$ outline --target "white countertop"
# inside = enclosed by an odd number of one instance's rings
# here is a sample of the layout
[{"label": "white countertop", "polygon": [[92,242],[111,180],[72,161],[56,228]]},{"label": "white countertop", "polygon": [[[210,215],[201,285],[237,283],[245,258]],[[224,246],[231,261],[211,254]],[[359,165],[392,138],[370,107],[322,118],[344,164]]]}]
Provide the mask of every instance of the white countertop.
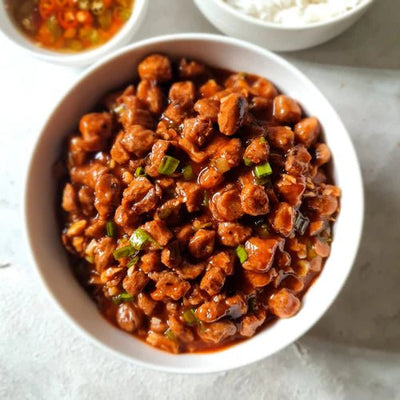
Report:
[{"label": "white countertop", "polygon": [[[72,327],[49,300],[27,259],[22,241],[22,217],[20,209],[24,169],[33,141],[51,108],[81,71],[47,64],[30,58],[0,36],[0,82],[0,265],[11,264],[0,271],[0,399],[167,399],[219,399],[301,399],[400,400],[400,105],[400,2],[396,0],[377,0],[376,4],[358,24],[340,37],[315,49],[283,55],[312,79],[336,108],[352,136],[361,161],[366,191],[366,221],[361,248],[350,279],[335,303],[319,323],[302,339],[279,353],[254,365],[225,373],[199,376],[172,375],[138,368],[92,345]],[[149,14],[136,38],[140,39],[164,33],[192,31],[216,32],[199,13],[190,0],[150,0]]]}]

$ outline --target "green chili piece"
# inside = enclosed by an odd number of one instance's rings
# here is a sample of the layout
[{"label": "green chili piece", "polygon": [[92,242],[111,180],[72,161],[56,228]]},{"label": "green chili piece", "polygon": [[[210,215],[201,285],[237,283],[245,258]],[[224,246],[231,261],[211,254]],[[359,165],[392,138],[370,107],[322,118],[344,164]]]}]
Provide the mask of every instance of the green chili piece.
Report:
[{"label": "green chili piece", "polygon": [[135,248],[131,245],[126,245],[128,246],[121,247],[115,250],[114,249],[113,255],[116,260],[120,259],[121,258],[125,258],[135,254]]}]

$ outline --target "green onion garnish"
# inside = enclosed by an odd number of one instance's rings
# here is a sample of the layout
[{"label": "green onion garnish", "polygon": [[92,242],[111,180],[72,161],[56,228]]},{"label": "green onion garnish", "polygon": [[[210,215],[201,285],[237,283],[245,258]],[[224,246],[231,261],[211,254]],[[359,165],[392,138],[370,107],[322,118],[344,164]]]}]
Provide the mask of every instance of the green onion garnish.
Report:
[{"label": "green onion garnish", "polygon": [[242,265],[245,261],[246,261],[248,257],[247,253],[245,249],[242,245],[239,245],[236,249],[236,253]]},{"label": "green onion garnish", "polygon": [[94,257],[93,255],[91,256],[86,256],[85,258],[88,263],[93,264],[94,262]]},{"label": "green onion garnish", "polygon": [[120,104],[113,109],[114,113],[119,114],[123,113],[124,112],[126,108],[125,104],[121,103],[123,104]]},{"label": "green onion garnish", "polygon": [[270,233],[267,224],[262,224],[257,230],[257,234],[262,238],[266,238],[269,237]]},{"label": "green onion garnish", "polygon": [[169,328],[164,332],[164,335],[169,339],[175,341],[177,340],[177,338],[173,331]]},{"label": "green onion garnish", "polygon": [[254,169],[255,174],[257,178],[263,178],[268,176],[272,174],[272,169],[269,163],[267,161],[267,163],[260,165],[256,166]]},{"label": "green onion garnish", "polygon": [[113,255],[116,260],[120,259],[121,258],[125,258],[130,256],[136,253],[135,249],[132,245],[128,245],[117,249],[113,251]]},{"label": "green onion garnish", "polygon": [[197,230],[195,231],[202,229],[204,229],[212,227],[212,223],[210,222],[206,222],[208,223],[201,224],[195,227],[194,226],[194,230]]},{"label": "green onion garnish", "polygon": [[244,157],[243,160],[245,165],[248,166],[252,166],[253,164],[253,162],[248,158]]},{"label": "green onion garnish", "polygon": [[106,224],[106,235],[111,238],[113,238],[115,235],[116,231],[116,227],[114,222],[112,221],[108,221]]},{"label": "green onion garnish", "polygon": [[200,320],[197,317],[194,309],[188,309],[190,310],[186,310],[183,314],[183,318],[186,324],[190,326],[193,326],[199,324]]},{"label": "green onion garnish", "polygon": [[308,244],[307,247],[307,259],[310,260],[315,259],[313,258],[317,257],[317,254],[315,250],[313,245],[312,244]]},{"label": "green onion garnish", "polygon": [[134,231],[129,240],[132,246],[135,250],[142,250],[143,247],[145,243],[149,241],[155,244],[161,249],[161,247],[146,231],[141,228],[139,228]]},{"label": "green onion garnish", "polygon": [[259,139],[261,143],[266,143],[266,141],[265,137],[261,136],[263,137],[259,137],[261,138]]},{"label": "green onion garnish", "polygon": [[304,235],[310,223],[310,222],[309,218],[305,217],[299,210],[298,213],[298,214],[294,224],[295,229],[299,232],[300,235]]},{"label": "green onion garnish", "polygon": [[161,174],[169,176],[173,174],[176,170],[180,162],[179,160],[173,157],[166,155],[163,159],[157,171]]},{"label": "green onion garnish", "polygon": [[146,175],[145,170],[143,167],[138,167],[137,169],[136,167],[135,173],[135,177],[145,176]]},{"label": "green onion garnish", "polygon": [[123,302],[129,302],[133,300],[133,297],[129,294],[125,292],[118,295],[112,297],[113,302],[117,305],[121,304]]},{"label": "green onion garnish", "polygon": [[139,260],[139,255],[138,257],[137,255],[130,259],[130,260],[127,265],[127,268],[130,268],[137,264],[137,263]]},{"label": "green onion garnish", "polygon": [[202,203],[202,206],[208,206],[209,202],[209,195],[207,191],[204,191],[204,195]]},{"label": "green onion garnish", "polygon": [[255,297],[253,297],[248,300],[248,306],[250,311],[256,311],[257,309],[257,302]]},{"label": "green onion garnish", "polygon": [[182,173],[185,180],[188,181],[192,180],[194,177],[193,169],[191,165],[188,165],[182,168]]}]

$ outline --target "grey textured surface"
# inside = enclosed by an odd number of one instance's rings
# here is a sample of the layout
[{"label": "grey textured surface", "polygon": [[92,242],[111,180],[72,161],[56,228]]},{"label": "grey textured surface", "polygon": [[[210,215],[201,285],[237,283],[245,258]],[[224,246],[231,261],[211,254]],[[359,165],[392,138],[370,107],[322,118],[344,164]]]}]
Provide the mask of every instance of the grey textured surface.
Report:
[{"label": "grey textured surface", "polygon": [[[27,258],[22,238],[22,213],[20,209],[25,166],[33,142],[44,119],[55,102],[69,86],[79,71],[43,63],[23,54],[1,36],[0,43],[3,55],[0,59],[0,184],[0,265],[11,264],[0,269],[0,399],[7,399],[195,399],[352,399],[400,399],[400,200],[400,69],[399,26],[400,4],[399,0],[377,0],[376,4],[357,25],[340,37],[315,49],[283,55],[312,79],[337,109],[352,136],[361,161],[366,190],[366,219],[361,248],[351,276],[336,302],[322,319],[305,337],[279,353],[254,365],[225,373],[197,376],[171,375],[138,368],[94,346],[74,330],[46,296]],[[150,0],[150,11],[137,37],[142,38],[164,33],[191,31],[216,32],[202,17],[189,0]]]}]

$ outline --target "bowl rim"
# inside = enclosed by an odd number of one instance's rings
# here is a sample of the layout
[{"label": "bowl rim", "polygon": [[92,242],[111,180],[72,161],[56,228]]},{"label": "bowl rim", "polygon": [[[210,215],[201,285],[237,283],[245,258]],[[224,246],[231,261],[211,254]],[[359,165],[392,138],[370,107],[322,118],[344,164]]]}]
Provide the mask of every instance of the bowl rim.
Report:
[{"label": "bowl rim", "polygon": [[[361,241],[364,218],[364,194],[361,170],[357,154],[350,136],[339,116],[326,98],[312,82],[298,69],[283,58],[266,49],[242,40],[221,35],[200,33],[183,33],[163,35],[140,41],[125,47],[105,57],[79,75],[68,91],[63,94],[49,113],[47,118],[34,142],[25,175],[23,197],[24,241],[27,246],[28,258],[53,304],[62,311],[64,318],[93,343],[99,347],[139,366],[165,372],[189,374],[201,374],[219,372],[235,369],[254,363],[272,355],[295,342],[317,323],[319,319],[323,316],[338,296],[346,281],[352,269]],[[271,59],[287,68],[306,84],[316,89],[321,96],[325,99],[330,112],[342,126],[347,136],[349,148],[354,155],[355,167],[354,173],[358,178],[356,183],[360,190],[359,195],[360,201],[356,221],[354,221],[356,238],[347,263],[348,267],[336,284],[335,292],[322,308],[315,312],[311,321],[306,324],[288,340],[284,341],[275,347],[273,351],[267,354],[260,352],[253,357],[238,361],[235,365],[227,367],[208,365],[187,369],[181,366],[161,365],[151,361],[144,361],[133,357],[105,342],[84,328],[76,318],[61,304],[55,291],[36,257],[36,253],[33,238],[34,232],[30,226],[29,218],[30,210],[29,193],[31,189],[32,168],[43,134],[48,128],[54,113],[58,110],[66,98],[74,91],[76,87],[90,75],[100,69],[106,64],[124,54],[141,49],[146,46],[169,42],[178,42],[183,40],[206,41],[218,42],[222,45],[228,44],[241,48],[245,48]],[[206,357],[207,353],[197,355]]]},{"label": "bowl rim", "polygon": [[[239,10],[228,4],[223,0],[211,0],[223,9],[229,14],[236,18],[240,19],[245,22],[282,31],[305,31],[314,28],[330,26],[347,19],[354,15],[367,9],[376,0],[364,0],[353,9],[335,17],[321,22],[316,22],[305,25],[292,26],[288,26],[266,21],[250,15],[240,12]],[[200,0],[195,0],[195,2],[202,1]]]},{"label": "bowl rim", "polygon": [[[124,40],[134,34],[139,27],[143,20],[149,4],[149,0],[134,0],[132,12],[129,18],[118,32],[108,41],[101,45],[85,51],[75,53],[61,52],[47,49],[36,44],[24,35],[16,25],[6,9],[6,4],[1,4],[4,9],[5,16],[9,21],[13,28],[15,34],[8,32],[0,25],[0,33],[7,39],[20,49],[32,55],[45,61],[61,64],[84,65],[93,61],[97,62],[102,57],[112,52],[117,47],[122,44]],[[15,39],[15,35],[22,39],[22,43]]]}]

